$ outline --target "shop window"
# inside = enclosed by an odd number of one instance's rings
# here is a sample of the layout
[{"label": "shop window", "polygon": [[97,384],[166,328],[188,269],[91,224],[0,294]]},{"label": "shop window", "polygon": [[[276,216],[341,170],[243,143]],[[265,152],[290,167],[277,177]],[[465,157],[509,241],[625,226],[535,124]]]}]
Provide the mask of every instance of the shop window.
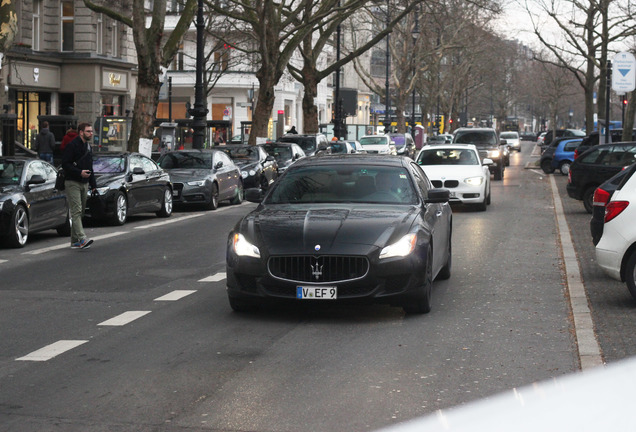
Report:
[{"label": "shop window", "polygon": [[74,115],[74,93],[59,93],[59,111],[61,115]]},{"label": "shop window", "polygon": [[61,26],[62,30],[61,47],[62,51],[74,51],[74,1],[61,1]]},{"label": "shop window", "polygon": [[99,54],[103,54],[103,14],[98,12],[97,17],[96,40],[96,53]]}]

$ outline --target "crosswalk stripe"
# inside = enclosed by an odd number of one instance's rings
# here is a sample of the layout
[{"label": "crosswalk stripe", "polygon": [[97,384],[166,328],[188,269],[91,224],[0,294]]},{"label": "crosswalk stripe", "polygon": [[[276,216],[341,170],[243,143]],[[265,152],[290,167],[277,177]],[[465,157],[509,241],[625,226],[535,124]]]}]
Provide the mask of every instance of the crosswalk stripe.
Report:
[{"label": "crosswalk stripe", "polygon": [[175,301],[185,297],[191,294],[196,292],[196,290],[176,290],[163,296],[154,299],[154,301]]},{"label": "crosswalk stripe", "polygon": [[117,316],[98,324],[98,326],[122,326],[127,324],[150,313],[152,311],[127,311]]},{"label": "crosswalk stripe", "polygon": [[199,282],[217,282],[222,280],[226,278],[226,273],[224,272],[219,272],[214,275],[204,278],[198,281]]},{"label": "crosswalk stripe", "polygon": [[61,340],[52,344],[51,344],[22,357],[15,359],[18,361],[46,361],[63,353],[89,341],[86,340]]}]

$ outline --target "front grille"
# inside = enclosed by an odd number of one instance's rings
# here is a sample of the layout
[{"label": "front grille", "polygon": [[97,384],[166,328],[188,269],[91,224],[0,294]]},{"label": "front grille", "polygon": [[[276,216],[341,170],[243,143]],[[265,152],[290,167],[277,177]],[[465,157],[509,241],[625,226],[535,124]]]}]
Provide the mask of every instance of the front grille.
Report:
[{"label": "front grille", "polygon": [[270,274],[277,278],[297,282],[329,283],[347,281],[358,279],[364,277],[367,273],[369,269],[369,264],[366,257],[352,256],[275,256],[270,258],[268,262],[268,269]]},{"label": "front grille", "polygon": [[443,187],[448,188],[454,188],[458,187],[459,183],[459,181],[455,180],[446,180],[446,181],[442,183],[442,181],[438,180],[432,180],[431,182],[435,188],[439,188]]}]

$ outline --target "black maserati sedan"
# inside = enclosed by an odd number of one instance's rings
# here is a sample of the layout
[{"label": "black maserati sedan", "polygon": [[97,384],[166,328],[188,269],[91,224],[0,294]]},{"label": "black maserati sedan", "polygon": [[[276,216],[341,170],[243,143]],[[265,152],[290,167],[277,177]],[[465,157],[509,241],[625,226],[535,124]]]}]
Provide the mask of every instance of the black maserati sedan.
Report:
[{"label": "black maserati sedan", "polygon": [[384,302],[401,307],[408,313],[426,313],[430,311],[433,279],[449,279],[451,270],[451,239],[452,217],[448,189],[434,189],[422,169],[411,159],[404,156],[381,158],[370,154],[312,156],[295,161],[265,194],[259,189],[246,189],[246,200],[259,203],[257,208],[240,220],[229,234],[226,259],[227,291],[230,307],[237,312],[253,309],[271,301],[316,302],[321,300],[339,302]]},{"label": "black maserati sedan", "polygon": [[173,186],[173,201],[174,205],[202,204],[207,210],[215,210],[218,206],[220,201],[229,200],[231,204],[241,204],[243,199],[243,183],[239,169],[225,152],[217,150],[180,150],[163,154],[157,162],[160,167],[169,173]]},{"label": "black maserati sedan", "polygon": [[108,220],[116,225],[123,225],[129,216],[135,214],[153,212],[160,217],[168,217],[172,214],[173,200],[173,190],[169,174],[158,166],[153,160],[139,153],[121,152],[100,152],[93,155],[93,168],[97,185],[97,194],[93,196],[90,191],[87,203],[86,215],[91,218]]},{"label": "black maserati sedan", "polygon": [[278,165],[275,158],[267,153],[261,146],[241,145],[221,145],[214,148],[224,151],[240,169],[243,182],[245,188],[260,188],[265,191],[276,179],[278,175]]},{"label": "black maserati sedan", "polygon": [[11,247],[20,248],[25,245],[31,233],[55,228],[60,236],[70,236],[70,224],[68,204],[64,192],[55,189],[55,183],[57,172],[53,166],[45,161],[23,157],[6,156],[0,158],[0,239]]}]

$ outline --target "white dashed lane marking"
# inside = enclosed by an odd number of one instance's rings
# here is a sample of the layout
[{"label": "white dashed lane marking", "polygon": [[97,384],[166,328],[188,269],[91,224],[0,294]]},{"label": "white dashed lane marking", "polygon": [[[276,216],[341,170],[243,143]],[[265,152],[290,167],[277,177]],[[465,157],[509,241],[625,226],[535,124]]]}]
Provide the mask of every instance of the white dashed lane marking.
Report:
[{"label": "white dashed lane marking", "polygon": [[[66,243],[43,248],[21,253],[24,254],[37,255],[56,250],[63,249],[70,249],[70,243]],[[122,235],[129,233],[129,231],[117,231],[119,232],[114,232],[91,238],[95,241],[101,240]]]},{"label": "white dashed lane marking", "polygon": [[225,279],[226,278],[226,274],[225,272],[221,272],[219,273],[215,273],[217,274],[202,279],[197,282],[217,282]]},{"label": "white dashed lane marking", "polygon": [[15,359],[18,361],[46,361],[76,347],[88,342],[87,340],[61,340],[52,344],[51,344],[22,357]]},{"label": "white dashed lane marking", "polygon": [[175,301],[185,297],[196,292],[196,290],[176,290],[163,296],[154,299],[154,301]]},{"label": "white dashed lane marking", "polygon": [[135,227],[134,229],[139,230],[141,230],[169,224],[180,222],[189,219],[200,217],[204,215],[203,213],[198,213],[200,214],[194,214],[187,216],[177,218],[173,218],[154,223],[146,225],[140,226]]},{"label": "white dashed lane marking", "polygon": [[100,326],[122,326],[127,324],[150,313],[152,311],[127,311],[117,316],[98,324]]}]

